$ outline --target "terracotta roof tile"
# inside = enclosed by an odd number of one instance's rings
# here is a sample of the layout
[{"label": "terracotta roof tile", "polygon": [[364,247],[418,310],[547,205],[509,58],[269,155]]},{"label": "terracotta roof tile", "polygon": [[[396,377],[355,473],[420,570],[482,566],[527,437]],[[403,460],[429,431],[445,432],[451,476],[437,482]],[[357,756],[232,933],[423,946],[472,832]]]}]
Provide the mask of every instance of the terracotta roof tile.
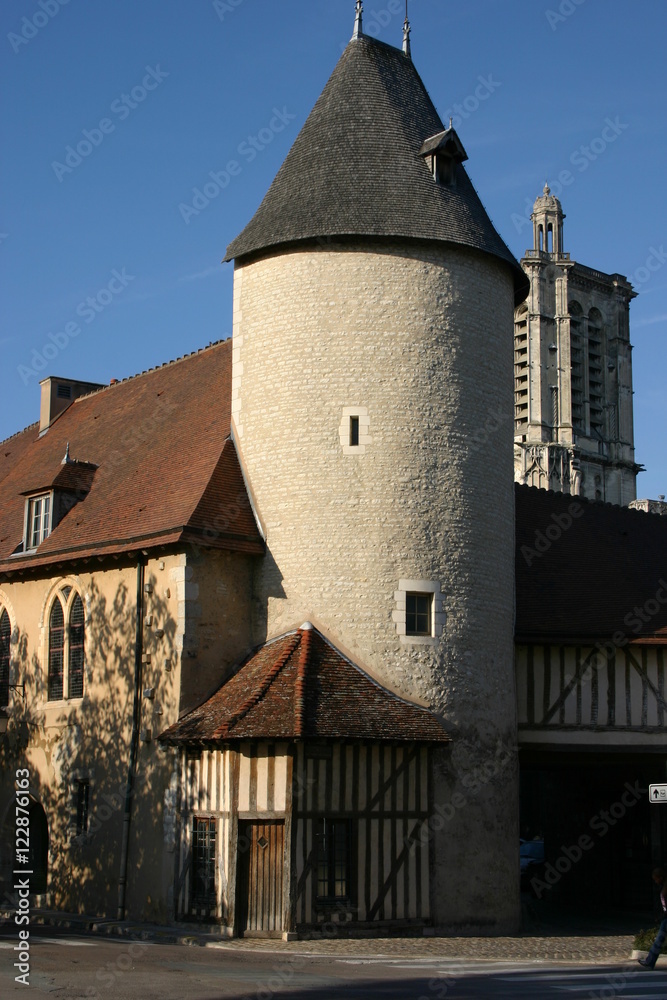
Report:
[{"label": "terracotta roof tile", "polygon": [[341,739],[397,741],[448,742],[449,738],[434,715],[428,710],[403,700],[383,688],[343,655],[311,625],[269,642],[250,655],[237,672],[209,699],[163,733],[160,739],[169,744],[211,744],[243,739]]},{"label": "terracotta roof tile", "polygon": [[[0,575],[90,555],[128,551],[140,545],[158,546],[186,538],[204,544],[258,553],[264,549],[246,493],[230,432],[231,388],[231,341],[226,341],[75,400],[40,438],[37,424],[0,444]],[[77,475],[84,478],[89,491],[65,516],[33,554],[13,555],[23,537],[25,492],[57,487],[70,490]],[[68,443],[72,464],[61,465]]]}]

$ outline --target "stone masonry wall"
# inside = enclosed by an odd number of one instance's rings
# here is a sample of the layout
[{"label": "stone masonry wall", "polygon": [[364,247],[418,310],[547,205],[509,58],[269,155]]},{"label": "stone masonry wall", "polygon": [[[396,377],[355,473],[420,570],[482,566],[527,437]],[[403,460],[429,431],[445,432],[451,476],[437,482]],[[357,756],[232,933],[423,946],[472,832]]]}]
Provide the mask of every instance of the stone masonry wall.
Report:
[{"label": "stone masonry wall", "polygon": [[[514,926],[518,916],[516,734],[513,672],[512,279],[509,267],[490,257],[460,248],[340,246],[278,254],[238,268],[235,273],[233,403],[234,434],[269,546],[255,584],[256,642],[309,619],[366,670],[391,689],[434,708],[455,742],[437,761],[435,799],[439,820],[431,828],[436,866],[433,890],[434,921],[441,926],[480,926],[496,932]],[[400,580],[430,581],[441,590],[444,630],[428,642],[401,641],[395,617]],[[363,415],[363,449],[343,446],[341,420],[356,409]],[[493,777],[476,786],[474,780],[484,766]]]}]

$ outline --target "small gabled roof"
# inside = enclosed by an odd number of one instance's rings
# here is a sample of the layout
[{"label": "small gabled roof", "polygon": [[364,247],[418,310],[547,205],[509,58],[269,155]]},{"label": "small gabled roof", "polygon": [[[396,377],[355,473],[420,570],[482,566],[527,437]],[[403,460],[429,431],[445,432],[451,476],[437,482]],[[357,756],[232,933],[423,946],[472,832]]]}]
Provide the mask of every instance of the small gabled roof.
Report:
[{"label": "small gabled roof", "polygon": [[419,151],[419,156],[425,156],[429,154],[440,152],[445,152],[452,156],[458,162],[464,162],[468,157],[459,137],[454,129],[451,127],[436,134],[425,141]]},{"label": "small gabled roof", "polygon": [[[230,430],[231,394],[231,341],[225,341],[74,400],[40,437],[37,423],[0,444],[0,577],[53,564],[187,542],[260,554],[265,549],[249,502]],[[52,489],[76,493],[78,501],[33,553],[21,553],[26,494]]]},{"label": "small gabled roof", "polygon": [[333,739],[439,743],[449,742],[449,738],[431,711],[403,700],[382,687],[342,654],[318,631],[307,622],[303,627],[270,641],[250,655],[235,674],[209,699],[163,733],[159,741],[177,745],[211,745],[237,740],[278,739],[290,740]]},{"label": "small gabled roof", "polygon": [[667,642],[667,517],[522,485],[516,485],[516,641],[564,643],[611,641],[620,648],[634,642]]},{"label": "small gabled roof", "polygon": [[426,141],[454,130],[446,130],[410,58],[398,49],[364,35],[350,41],[255,215],[227,249],[225,260],[238,259],[274,250],[280,246],[335,237],[388,237],[452,243],[487,253],[503,260],[512,268],[517,299],[522,301],[528,289],[527,278],[494,227],[460,161],[456,168],[456,183],[450,187],[437,184],[419,152]]}]

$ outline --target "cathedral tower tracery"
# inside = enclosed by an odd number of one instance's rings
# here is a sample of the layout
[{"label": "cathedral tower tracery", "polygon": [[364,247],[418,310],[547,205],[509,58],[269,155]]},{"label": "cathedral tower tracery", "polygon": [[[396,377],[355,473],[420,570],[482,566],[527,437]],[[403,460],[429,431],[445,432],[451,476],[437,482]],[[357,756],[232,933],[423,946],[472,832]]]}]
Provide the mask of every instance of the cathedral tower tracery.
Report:
[{"label": "cathedral tower tracery", "polygon": [[515,311],[514,334],[515,360],[515,478],[518,482],[626,506],[636,498],[636,476],[640,468],[634,461],[631,346],[629,336],[629,303],[636,294],[623,274],[608,275],[575,262],[564,250],[562,205],[545,184],[543,194],[536,199],[532,215],[534,241],[521,263],[531,283],[528,299]]}]

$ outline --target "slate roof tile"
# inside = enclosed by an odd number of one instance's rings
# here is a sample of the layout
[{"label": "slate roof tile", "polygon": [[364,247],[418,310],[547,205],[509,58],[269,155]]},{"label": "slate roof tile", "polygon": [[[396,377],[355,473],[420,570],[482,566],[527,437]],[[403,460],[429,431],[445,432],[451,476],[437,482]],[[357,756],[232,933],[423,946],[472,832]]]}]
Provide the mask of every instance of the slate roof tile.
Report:
[{"label": "slate roof tile", "polygon": [[569,642],[607,640],[616,634],[625,641],[667,641],[667,517],[518,484],[516,490],[516,636],[518,641]]},{"label": "slate roof tile", "polygon": [[454,243],[487,253],[506,261],[513,271],[517,300],[524,299],[528,286],[526,276],[492,224],[462,164],[456,166],[456,186],[437,185],[419,150],[425,141],[446,131],[412,61],[400,50],[364,35],[350,42],[253,218],[227,249],[225,260],[244,258],[286,244],[332,237],[391,237]]}]

